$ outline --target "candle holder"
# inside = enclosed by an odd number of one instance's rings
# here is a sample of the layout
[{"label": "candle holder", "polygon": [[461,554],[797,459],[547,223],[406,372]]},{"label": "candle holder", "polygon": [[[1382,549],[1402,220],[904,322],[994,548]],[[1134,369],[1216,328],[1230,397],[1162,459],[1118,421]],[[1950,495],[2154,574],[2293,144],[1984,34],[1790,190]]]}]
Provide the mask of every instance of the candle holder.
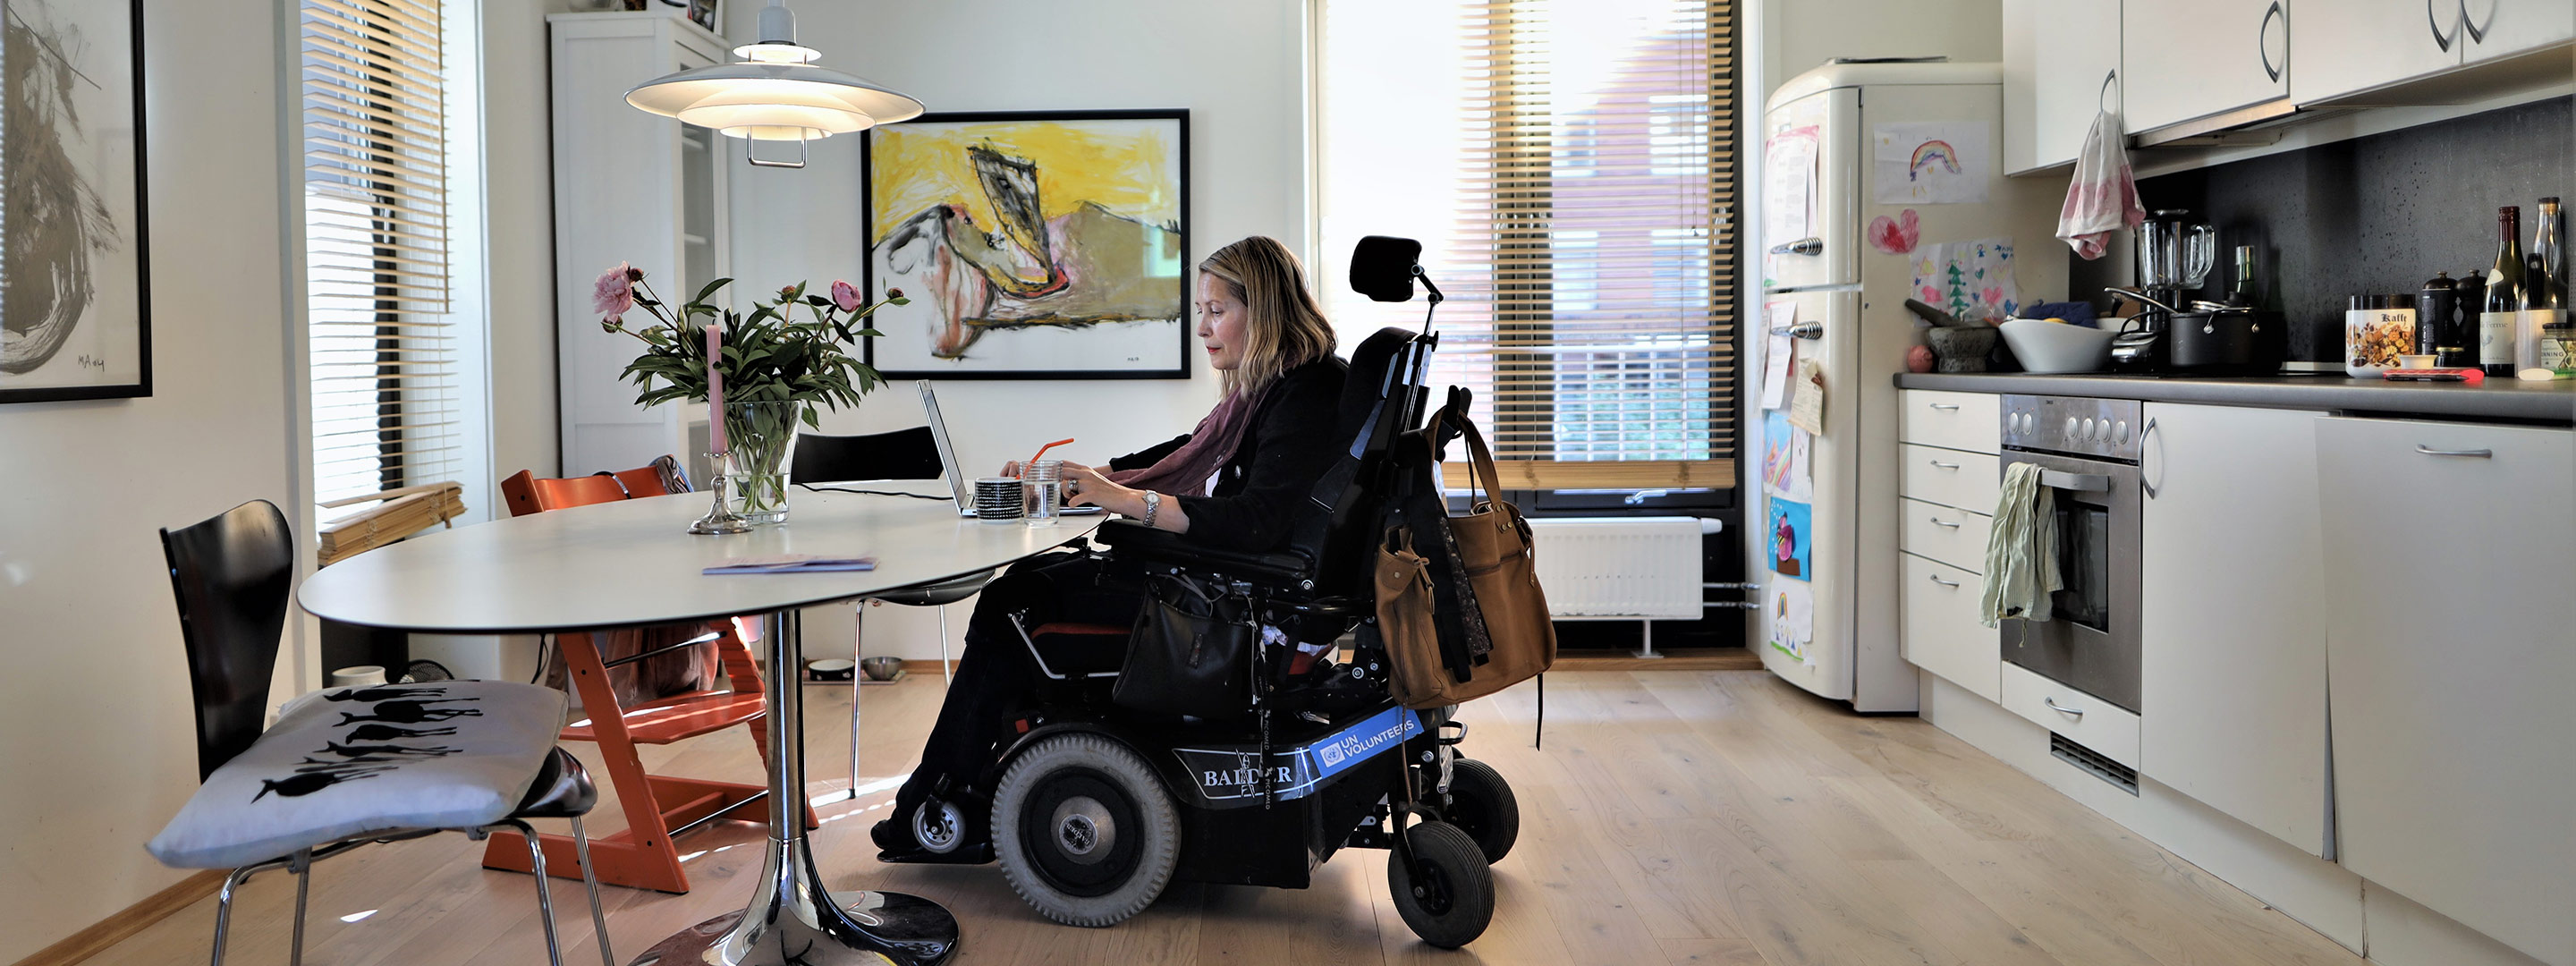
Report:
[{"label": "candle holder", "polygon": [[696,535],[722,535],[743,533],[751,530],[752,524],[748,519],[734,512],[730,506],[731,481],[727,472],[730,465],[728,452],[709,453],[711,470],[710,489],[713,494],[713,505],[706,515],[691,524],[687,529],[688,533]]}]

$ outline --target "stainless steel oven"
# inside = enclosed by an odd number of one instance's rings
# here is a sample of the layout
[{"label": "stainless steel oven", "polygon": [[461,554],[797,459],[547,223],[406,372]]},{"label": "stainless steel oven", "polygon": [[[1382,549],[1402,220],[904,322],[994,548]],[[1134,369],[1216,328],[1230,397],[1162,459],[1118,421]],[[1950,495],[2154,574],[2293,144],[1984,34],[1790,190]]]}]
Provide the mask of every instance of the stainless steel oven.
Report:
[{"label": "stainless steel oven", "polygon": [[2007,620],[2002,629],[2003,659],[2134,712],[2140,711],[2140,542],[2142,405],[2139,401],[2006,395],[2002,407],[2002,466],[2029,463],[2042,468],[2041,483],[2052,492],[2057,536],[2054,553],[2064,588],[2052,594],[2053,616],[2047,621]]}]

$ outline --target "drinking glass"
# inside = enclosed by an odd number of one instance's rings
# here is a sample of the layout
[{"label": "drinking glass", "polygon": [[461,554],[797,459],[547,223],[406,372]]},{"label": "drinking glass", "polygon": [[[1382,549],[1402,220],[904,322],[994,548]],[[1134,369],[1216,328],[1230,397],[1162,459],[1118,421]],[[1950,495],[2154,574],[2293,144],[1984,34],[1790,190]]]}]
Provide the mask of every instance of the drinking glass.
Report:
[{"label": "drinking glass", "polygon": [[1027,489],[1027,509],[1025,517],[1028,526],[1035,528],[1056,526],[1059,518],[1062,490],[1062,460],[1034,460],[1023,467],[1023,482]]}]

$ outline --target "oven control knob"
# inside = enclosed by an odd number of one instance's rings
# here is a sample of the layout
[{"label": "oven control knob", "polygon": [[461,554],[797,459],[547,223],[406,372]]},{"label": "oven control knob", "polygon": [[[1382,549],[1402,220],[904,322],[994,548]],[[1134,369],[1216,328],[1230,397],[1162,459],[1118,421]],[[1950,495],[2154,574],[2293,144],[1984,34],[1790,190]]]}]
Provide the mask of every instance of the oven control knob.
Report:
[{"label": "oven control knob", "polygon": [[2079,431],[2076,438],[2080,440],[2093,437],[2095,433],[2094,420],[2086,416],[2081,422]]},{"label": "oven control knob", "polygon": [[2112,432],[2113,436],[2112,441],[2117,444],[2125,444],[2129,439],[2130,434],[2128,424],[2123,420],[2114,424]]},{"label": "oven control knob", "polygon": [[2066,418],[2063,435],[2068,439],[2076,438],[2077,434],[2078,422],[2075,417],[2070,416]]}]

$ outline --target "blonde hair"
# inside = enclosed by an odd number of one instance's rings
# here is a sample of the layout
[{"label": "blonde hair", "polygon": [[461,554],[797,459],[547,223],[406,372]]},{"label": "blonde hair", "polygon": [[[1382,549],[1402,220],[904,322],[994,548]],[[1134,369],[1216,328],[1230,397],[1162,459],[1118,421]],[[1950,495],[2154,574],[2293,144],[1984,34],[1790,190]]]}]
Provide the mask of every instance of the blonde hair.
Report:
[{"label": "blonde hair", "polygon": [[1221,384],[1227,395],[1261,390],[1285,371],[1333,355],[1337,337],[1308,287],[1300,261],[1281,242],[1266,236],[1251,236],[1218,249],[1199,264],[1199,271],[1225,281],[1230,294],[1245,306],[1246,318],[1243,359],[1238,368],[1221,373]]}]

